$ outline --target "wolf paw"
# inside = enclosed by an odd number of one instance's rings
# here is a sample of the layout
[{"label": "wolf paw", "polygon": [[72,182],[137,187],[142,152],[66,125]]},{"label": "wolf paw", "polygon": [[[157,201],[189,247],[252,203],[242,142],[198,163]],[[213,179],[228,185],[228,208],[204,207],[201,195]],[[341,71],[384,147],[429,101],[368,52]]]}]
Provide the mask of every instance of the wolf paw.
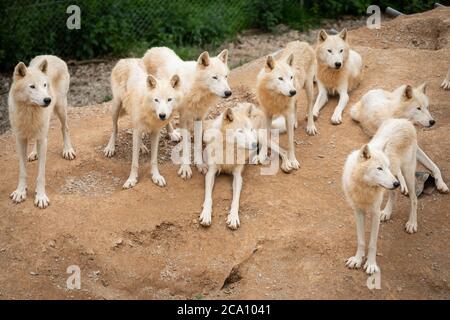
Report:
[{"label": "wolf paw", "polygon": [[30,162],[34,161],[38,159],[38,157],[37,153],[33,151],[34,152],[31,152],[28,156],[28,161]]},{"label": "wolf paw", "polygon": [[63,151],[62,155],[64,159],[71,160],[72,160],[76,158],[76,154],[73,148],[69,147],[71,148],[64,148]]},{"label": "wolf paw", "polygon": [[364,268],[367,274],[373,274],[379,272],[380,270],[376,262],[372,262],[370,263],[367,261],[364,266]]},{"label": "wolf paw", "polygon": [[196,166],[199,172],[204,175],[208,172],[208,165],[203,163],[204,164],[197,164]]},{"label": "wolf paw", "polygon": [[182,179],[187,180],[191,178],[192,176],[192,171],[189,165],[182,164],[178,172],[178,174]]},{"label": "wolf paw", "polygon": [[298,170],[300,168],[300,164],[296,158],[291,158],[293,159],[289,159],[290,165],[291,168],[295,170]]},{"label": "wolf paw", "polygon": [[282,162],[281,167],[282,171],[286,173],[290,173],[293,169],[290,163],[290,160],[288,159],[282,159]]},{"label": "wolf paw", "polygon": [[10,197],[13,201],[14,203],[18,203],[22,202],[26,199],[27,193],[27,192],[26,188],[19,188],[12,193],[11,193]]},{"label": "wolf paw", "polygon": [[45,193],[43,194],[36,194],[35,200],[34,202],[35,206],[39,207],[40,209],[44,209],[49,206],[50,201],[46,194]]},{"label": "wolf paw", "polygon": [[438,191],[442,193],[448,193],[449,191],[449,189],[442,179],[436,179],[436,186]]},{"label": "wolf paw", "polygon": [[442,82],[441,87],[442,88],[445,90],[450,90],[450,79],[447,79],[447,78]]},{"label": "wolf paw", "polygon": [[318,130],[317,130],[315,125],[308,125],[306,129],[306,131],[308,135],[313,136],[317,134],[318,132]]},{"label": "wolf paw", "polygon": [[417,232],[417,222],[414,223],[409,221],[405,224],[405,230],[406,232],[411,234]]},{"label": "wolf paw", "polygon": [[363,259],[361,258],[363,257],[353,256],[346,261],[346,266],[351,269],[358,269],[361,267]]},{"label": "wolf paw", "polygon": [[338,113],[334,113],[332,116],[331,120],[332,124],[337,125],[341,124],[342,122],[342,114]]},{"label": "wolf paw", "polygon": [[140,153],[143,154],[147,154],[149,153],[149,149],[142,143],[140,147]]},{"label": "wolf paw", "polygon": [[400,186],[400,190],[403,195],[407,196],[409,195],[409,191],[406,185],[402,184]]},{"label": "wolf paw", "polygon": [[159,174],[153,174],[152,177],[153,184],[154,183],[160,187],[164,187],[166,186],[166,182],[163,176]]},{"label": "wolf paw", "polygon": [[211,224],[211,209],[209,208],[205,209],[204,207],[200,216],[199,221],[200,225],[204,226],[205,227],[209,227]]},{"label": "wolf paw", "polygon": [[173,130],[173,132],[169,133],[170,140],[174,142],[178,142],[181,141],[182,136],[181,135],[180,131],[177,127],[177,129]]},{"label": "wolf paw", "polygon": [[104,151],[103,151],[105,156],[109,158],[113,157],[115,154],[115,145],[110,146],[109,144],[105,147]]},{"label": "wolf paw", "polygon": [[391,217],[391,213],[393,212],[389,212],[384,210],[381,213],[380,217],[380,221],[384,222],[389,220]]},{"label": "wolf paw", "polygon": [[228,214],[227,222],[226,222],[228,227],[233,230],[237,230],[240,225],[240,223],[238,213],[232,213],[230,212],[229,216]]},{"label": "wolf paw", "polygon": [[129,189],[135,187],[137,183],[137,178],[131,177],[129,177],[125,183],[124,182],[123,189]]}]

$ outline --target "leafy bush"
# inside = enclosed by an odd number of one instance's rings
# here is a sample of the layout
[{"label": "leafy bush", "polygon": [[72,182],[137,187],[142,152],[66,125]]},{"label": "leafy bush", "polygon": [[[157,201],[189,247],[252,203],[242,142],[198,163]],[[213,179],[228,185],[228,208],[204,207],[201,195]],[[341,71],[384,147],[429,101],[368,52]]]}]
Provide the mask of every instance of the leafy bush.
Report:
[{"label": "leafy bush", "polygon": [[177,52],[184,58],[193,58],[203,49],[211,49],[217,47],[225,40],[232,38],[240,31],[252,27],[273,31],[278,24],[285,23],[296,29],[306,29],[319,23],[321,18],[337,17],[343,14],[363,15],[368,5],[392,6],[406,13],[425,10],[431,8],[434,1],[424,0],[393,1],[351,0],[347,1],[335,0],[316,1],[310,0],[135,0],[79,0],[75,2],[81,9],[81,30],[69,30],[66,26],[66,21],[69,16],[66,12],[67,7],[74,2],[70,0],[24,0],[18,1],[0,0],[0,69],[8,69],[14,66],[19,60],[27,62],[34,56],[40,54],[55,54],[67,59],[87,59],[104,56],[122,57],[132,55],[140,56],[148,47],[161,45],[178,48]]}]

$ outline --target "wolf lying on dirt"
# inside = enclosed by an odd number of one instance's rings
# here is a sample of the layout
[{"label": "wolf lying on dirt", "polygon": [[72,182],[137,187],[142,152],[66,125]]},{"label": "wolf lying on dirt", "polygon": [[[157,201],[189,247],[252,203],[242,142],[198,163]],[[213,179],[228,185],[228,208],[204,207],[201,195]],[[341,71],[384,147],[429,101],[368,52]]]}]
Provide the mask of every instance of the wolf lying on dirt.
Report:
[{"label": "wolf lying on dirt", "polygon": [[105,155],[109,157],[113,156],[115,152],[115,143],[117,136],[118,127],[117,123],[120,115],[127,114],[131,115],[131,119],[133,124],[133,138],[132,161],[131,171],[129,177],[122,188],[131,188],[135,186],[138,180],[139,154],[140,150],[147,151],[142,142],[142,133],[146,132],[150,132],[151,145],[151,164],[152,182],[163,188],[166,184],[164,177],[159,173],[157,157],[160,133],[161,129],[172,119],[173,112],[179,105],[181,101],[180,78],[175,74],[168,78],[162,78],[158,79],[152,75],[147,75],[144,65],[140,59],[121,59],[112,70],[111,78],[111,82],[113,97],[113,129],[111,137],[107,146],[104,151]]},{"label": "wolf lying on dirt", "polygon": [[258,144],[258,138],[257,131],[250,117],[252,111],[253,105],[248,103],[243,103],[233,108],[228,108],[223,112],[214,120],[209,120],[205,122],[205,132],[203,138],[206,145],[205,150],[205,161],[208,167],[208,170],[205,176],[205,199],[203,205],[203,209],[199,220],[201,225],[206,226],[211,225],[212,203],[212,191],[216,174],[221,172],[233,174],[233,197],[230,211],[228,216],[227,223],[228,227],[232,229],[236,229],[240,226],[239,213],[239,203],[242,186],[242,174],[245,164],[250,156],[248,150],[256,152]]},{"label": "wolf lying on dirt", "polygon": [[316,55],[318,66],[316,78],[319,92],[313,108],[314,117],[318,117],[320,111],[328,100],[328,94],[339,94],[339,102],[332,115],[331,122],[336,125],[342,123],[342,113],[349,100],[349,92],[358,86],[362,78],[362,74],[363,64],[361,56],[355,51],[351,49],[347,40],[347,30],[345,29],[336,35],[329,35],[323,30],[319,31],[316,49]]},{"label": "wolf lying on dirt", "polygon": [[[345,164],[343,174],[343,187],[346,198],[355,212],[357,231],[357,251],[354,257],[349,258],[346,264],[350,268],[360,268],[365,254],[365,237],[364,224],[365,214],[371,213],[371,228],[368,258],[363,268],[370,274],[380,271],[376,261],[376,254],[377,242],[380,220],[386,220],[390,218],[395,200],[395,190],[399,185],[404,185],[408,188],[411,205],[410,215],[405,227],[408,233],[413,233],[417,231],[417,199],[415,191],[415,178],[417,143],[416,131],[412,123],[404,119],[390,119],[385,121],[370,142],[359,150],[350,154]],[[389,189],[389,198],[383,211],[380,210],[385,189]]]},{"label": "wolf lying on dirt", "polygon": [[[403,85],[399,87],[392,92],[380,89],[369,90],[356,104],[352,106],[350,111],[352,119],[359,122],[364,131],[371,137],[385,120],[392,118],[402,118],[411,120],[415,124],[425,127],[431,127],[436,123],[429,111],[429,101],[426,92],[427,83],[424,83],[416,88],[407,85]],[[439,169],[419,146],[417,149],[417,160],[433,173],[432,174],[436,181],[436,186],[439,191],[444,193],[448,192],[448,187],[444,182],[441,173]],[[408,190],[403,190],[404,193],[408,193]]]},{"label": "wolf lying on dirt", "polygon": [[[173,74],[179,74],[181,82],[182,101],[179,108],[180,120],[180,129],[182,129],[185,135],[183,138],[183,151],[182,164],[178,172],[179,176],[184,179],[189,179],[192,175],[192,171],[190,167],[190,144],[191,140],[189,128],[192,121],[203,121],[210,107],[215,105],[220,97],[224,98],[228,98],[232,93],[228,83],[228,79],[229,69],[227,65],[228,57],[228,51],[224,50],[216,57],[210,57],[208,52],[203,52],[199,57],[197,61],[184,61],[179,58],[173,50],[165,47],[156,47],[147,51],[143,58],[144,64],[148,73],[154,74],[158,77],[166,77]],[[201,151],[201,138],[199,144],[194,147],[194,161],[200,171],[204,172],[206,168],[203,163]],[[181,137],[169,123],[168,131],[173,141],[179,141]],[[200,126],[194,126],[194,136],[198,137],[202,137],[202,130]]]},{"label": "wolf lying on dirt", "polygon": [[28,159],[31,161],[39,159],[39,166],[36,187],[35,205],[40,208],[46,208],[49,204],[49,199],[46,194],[45,187],[45,174],[48,133],[51,115],[55,111],[61,123],[64,144],[62,157],[71,161],[76,155],[70,140],[67,122],[67,95],[69,87],[70,77],[66,63],[56,56],[45,55],[35,57],[27,68],[23,62],[18,63],[14,69],[13,80],[8,98],[9,112],[11,126],[16,138],[17,150],[19,157],[19,180],[17,188],[10,196],[17,203],[24,201],[27,193],[26,154],[28,142],[35,140],[34,148]]}]

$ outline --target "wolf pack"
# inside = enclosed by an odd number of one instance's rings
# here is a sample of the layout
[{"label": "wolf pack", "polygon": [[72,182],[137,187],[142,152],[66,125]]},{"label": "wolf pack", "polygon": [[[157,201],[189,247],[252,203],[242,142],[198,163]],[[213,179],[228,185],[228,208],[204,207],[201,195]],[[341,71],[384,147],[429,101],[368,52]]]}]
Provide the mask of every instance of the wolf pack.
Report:
[{"label": "wolf pack", "polygon": [[[191,154],[192,131],[201,141],[194,141],[194,165],[205,178],[204,200],[198,223],[206,227],[211,225],[213,204],[212,195],[215,177],[220,173],[233,174],[233,197],[226,223],[231,230],[240,227],[239,212],[240,195],[243,183],[242,172],[248,164],[266,164],[274,157],[281,160],[280,168],[287,173],[301,168],[295,152],[294,132],[298,126],[297,108],[301,89],[306,91],[306,131],[309,136],[319,134],[315,121],[331,95],[338,95],[339,99],[330,121],[336,126],[342,123],[343,112],[349,101],[349,93],[362,82],[364,65],[361,55],[350,47],[346,29],[332,36],[322,29],[318,34],[315,48],[305,42],[293,41],[282,50],[265,58],[258,73],[255,90],[258,103],[238,102],[224,110],[215,119],[206,119],[207,113],[221,100],[233,95],[228,80],[228,51],[224,50],[214,57],[205,51],[194,61],[184,61],[172,50],[166,47],[155,47],[148,50],[142,58],[131,58],[119,60],[111,72],[112,106],[112,133],[104,151],[106,158],[115,156],[118,136],[118,119],[124,115],[129,115],[132,125],[132,155],[130,175],[123,185],[124,190],[135,187],[139,179],[139,154],[149,152],[142,139],[144,134],[149,134],[151,145],[151,179],[157,186],[166,187],[166,181],[158,167],[158,147],[162,129],[166,129],[168,139],[179,142],[184,147],[178,174],[184,181],[192,177]],[[372,89],[350,108],[350,116],[372,140],[349,154],[343,169],[342,182],[344,194],[355,215],[357,234],[357,253],[346,261],[348,268],[363,268],[370,274],[380,271],[376,260],[377,241],[380,222],[390,219],[394,206],[397,188],[410,199],[410,213],[404,229],[409,233],[418,232],[415,176],[417,160],[430,171],[440,192],[447,193],[448,189],[437,166],[418,145],[415,126],[432,127],[436,122],[430,113],[427,83],[414,87],[406,83],[391,91]],[[61,123],[63,142],[62,158],[69,160],[75,159],[76,153],[70,139],[67,121],[67,99],[70,77],[66,63],[55,55],[36,56],[27,67],[22,61],[16,65],[8,100],[11,127],[15,135],[19,166],[19,176],[17,188],[10,196],[15,204],[24,201],[27,195],[26,161],[39,160],[34,203],[38,208],[46,208],[50,202],[45,190],[47,139],[51,114],[55,112]],[[371,215],[370,239],[366,257],[364,220],[366,215]],[[287,146],[283,149],[273,136],[274,132],[287,133]],[[245,150],[244,161],[237,161],[236,150]],[[34,141],[32,152],[27,156],[27,145]],[[448,78],[441,86],[445,89],[450,89]],[[316,99],[314,93],[315,82],[318,90]],[[385,193],[387,197],[386,205],[382,206]]]}]

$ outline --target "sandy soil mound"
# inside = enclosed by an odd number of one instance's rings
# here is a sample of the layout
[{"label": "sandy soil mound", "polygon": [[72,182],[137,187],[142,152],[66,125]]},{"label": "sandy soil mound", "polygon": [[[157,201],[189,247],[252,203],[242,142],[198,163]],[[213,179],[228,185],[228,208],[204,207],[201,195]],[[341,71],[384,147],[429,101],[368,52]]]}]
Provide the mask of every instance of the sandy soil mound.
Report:
[{"label": "sandy soil mound", "polygon": [[[296,134],[297,156],[301,163],[301,169],[290,174],[279,173],[273,176],[261,176],[259,167],[251,166],[245,171],[240,214],[242,227],[234,232],[226,228],[226,218],[231,200],[231,177],[219,176],[214,190],[213,225],[207,229],[200,227],[197,220],[203,200],[203,177],[197,171],[187,183],[176,176],[177,168],[165,157],[173,146],[163,134],[160,170],[168,182],[167,188],[159,188],[150,181],[148,157],[142,157],[139,184],[132,190],[120,189],[129,174],[131,137],[127,132],[130,123],[125,119],[120,121],[119,154],[110,160],[100,154],[108,140],[111,128],[109,104],[70,110],[70,126],[78,157],[72,163],[61,159],[61,141],[59,124],[54,118],[50,129],[47,174],[47,192],[52,204],[47,210],[36,210],[32,200],[38,163],[28,163],[29,191],[27,202],[13,205],[7,196],[14,190],[18,173],[13,137],[9,131],[0,137],[0,270],[0,298],[168,298],[222,298],[229,299],[252,298],[285,299],[308,298],[388,299],[425,298],[450,299],[448,244],[450,240],[450,199],[448,195],[434,194],[419,199],[419,232],[411,236],[403,231],[409,206],[408,198],[399,197],[392,221],[381,224],[378,254],[378,262],[382,271],[381,290],[369,291],[366,286],[367,276],[360,270],[346,270],[345,260],[354,253],[356,239],[353,213],[346,203],[341,188],[341,169],[349,152],[366,142],[367,138],[345,111],[343,125],[330,125],[330,117],[338,100],[330,99],[317,123],[320,134],[311,138],[306,135],[303,116]],[[419,140],[425,150],[441,168],[444,178],[450,178],[450,110],[449,93],[438,88],[450,65],[448,21],[450,9],[437,9],[426,13],[394,19],[379,30],[358,29],[349,33],[351,41],[362,55],[366,65],[365,78],[361,86],[350,95],[350,105],[369,89],[376,87],[392,89],[403,83],[417,84],[428,80],[431,110],[438,124],[431,130],[419,130]],[[260,59],[234,70],[230,78],[234,91],[233,100],[223,101],[211,114],[239,100],[253,100],[256,73],[262,65]],[[67,268],[77,264],[81,270],[81,291],[66,290]],[[304,92],[301,94],[300,114],[305,114]]]}]

